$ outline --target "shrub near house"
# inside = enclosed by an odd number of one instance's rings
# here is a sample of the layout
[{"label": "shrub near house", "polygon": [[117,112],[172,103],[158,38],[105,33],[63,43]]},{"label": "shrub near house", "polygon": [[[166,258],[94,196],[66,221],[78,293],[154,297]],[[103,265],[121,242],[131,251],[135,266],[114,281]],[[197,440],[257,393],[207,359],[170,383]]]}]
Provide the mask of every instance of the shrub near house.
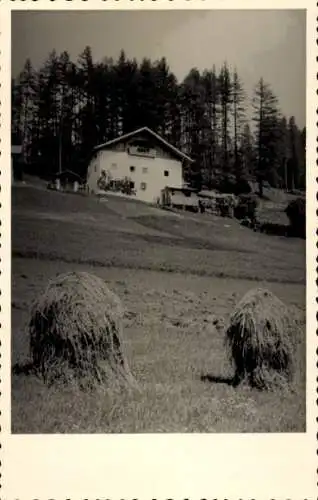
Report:
[{"label": "shrub near house", "polygon": [[257,196],[253,195],[242,195],[238,197],[238,202],[234,210],[234,215],[238,220],[249,219],[253,223],[256,219],[256,212],[258,204]]},{"label": "shrub near house", "polygon": [[97,181],[97,186],[100,191],[119,193],[130,195],[135,195],[136,191],[133,188],[134,184],[130,178],[126,176],[122,179],[112,179],[111,173],[105,170],[102,170],[101,174]]}]

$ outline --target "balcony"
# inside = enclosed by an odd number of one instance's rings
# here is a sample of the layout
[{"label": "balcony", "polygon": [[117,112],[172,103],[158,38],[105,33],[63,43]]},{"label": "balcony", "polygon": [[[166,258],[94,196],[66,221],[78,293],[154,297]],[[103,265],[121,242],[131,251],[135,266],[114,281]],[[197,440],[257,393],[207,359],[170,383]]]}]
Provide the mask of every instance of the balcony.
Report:
[{"label": "balcony", "polygon": [[155,158],[156,156],[156,150],[153,148],[148,148],[141,146],[129,146],[128,149],[128,154],[132,155],[133,156],[140,156],[150,158]]}]

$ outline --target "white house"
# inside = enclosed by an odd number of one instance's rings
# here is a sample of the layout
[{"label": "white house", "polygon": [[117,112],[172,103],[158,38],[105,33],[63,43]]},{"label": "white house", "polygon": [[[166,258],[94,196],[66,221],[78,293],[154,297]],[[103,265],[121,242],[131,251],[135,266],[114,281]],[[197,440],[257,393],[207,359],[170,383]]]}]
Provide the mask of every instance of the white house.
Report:
[{"label": "white house", "polygon": [[192,159],[169,143],[149,128],[144,127],[102,144],[94,148],[92,158],[89,164],[87,174],[87,185],[90,192],[95,193],[103,191],[130,194],[141,201],[155,202],[160,198],[162,190],[167,186],[178,188],[183,187],[183,169],[186,163],[191,163]]}]

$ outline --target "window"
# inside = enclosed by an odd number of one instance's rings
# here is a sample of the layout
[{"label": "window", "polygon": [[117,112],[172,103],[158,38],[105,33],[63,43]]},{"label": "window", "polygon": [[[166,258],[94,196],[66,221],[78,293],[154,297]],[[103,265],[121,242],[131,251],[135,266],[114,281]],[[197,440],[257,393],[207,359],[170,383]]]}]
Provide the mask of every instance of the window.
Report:
[{"label": "window", "polygon": [[148,167],[144,167],[143,166],[142,171],[144,174],[148,172]]},{"label": "window", "polygon": [[97,167],[95,163],[94,168],[94,172],[97,172]]},{"label": "window", "polygon": [[145,182],[142,182],[140,185],[141,190],[146,190],[147,185],[146,184]]},{"label": "window", "polygon": [[164,171],[164,176],[167,177],[169,176],[169,171],[167,170]]},{"label": "window", "polygon": [[130,172],[135,172],[135,166],[130,166]]},{"label": "window", "polygon": [[134,189],[135,187],[135,182],[130,182],[130,189]]},{"label": "window", "polygon": [[111,166],[112,170],[116,170],[117,168],[117,164],[116,163],[112,163]]}]

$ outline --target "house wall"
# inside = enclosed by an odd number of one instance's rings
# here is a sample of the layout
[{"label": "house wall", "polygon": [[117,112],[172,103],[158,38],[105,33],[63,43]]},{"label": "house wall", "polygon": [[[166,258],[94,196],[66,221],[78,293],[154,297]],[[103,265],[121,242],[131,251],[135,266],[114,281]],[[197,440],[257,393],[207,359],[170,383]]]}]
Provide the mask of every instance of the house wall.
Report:
[{"label": "house wall", "polygon": [[[137,192],[135,198],[149,202],[154,202],[160,197],[162,189],[167,186],[182,187],[183,179],[181,161],[175,159],[170,157],[157,154],[155,158],[131,155],[125,150],[120,150],[117,145],[115,150],[100,150],[91,162],[88,169],[87,182],[90,191],[98,192],[97,182],[103,170],[107,171],[111,176],[113,180],[120,179],[127,177],[134,183],[134,190]],[[169,172],[168,176],[163,175],[165,171]],[[142,183],[145,183],[145,189],[142,189]],[[134,171],[131,171],[130,167],[134,167]]]}]

